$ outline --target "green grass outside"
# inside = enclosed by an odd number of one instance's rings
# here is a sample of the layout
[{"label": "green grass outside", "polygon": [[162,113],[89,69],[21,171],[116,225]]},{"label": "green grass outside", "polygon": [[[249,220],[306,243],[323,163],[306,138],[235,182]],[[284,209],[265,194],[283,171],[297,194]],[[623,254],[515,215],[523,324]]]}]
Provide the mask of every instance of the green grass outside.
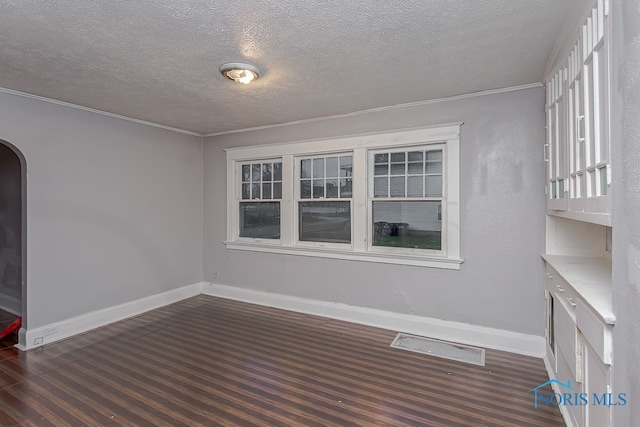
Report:
[{"label": "green grass outside", "polygon": [[436,250],[441,250],[441,235],[425,236],[382,236],[378,235],[374,237],[373,246],[395,247]]}]

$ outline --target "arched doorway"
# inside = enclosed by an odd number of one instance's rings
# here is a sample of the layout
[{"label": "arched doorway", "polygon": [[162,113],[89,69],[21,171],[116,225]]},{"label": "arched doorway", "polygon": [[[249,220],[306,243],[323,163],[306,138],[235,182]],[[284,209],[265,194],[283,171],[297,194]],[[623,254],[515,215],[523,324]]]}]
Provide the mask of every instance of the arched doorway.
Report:
[{"label": "arched doorway", "polygon": [[[19,316],[23,316],[25,310],[26,280],[26,168],[24,156],[17,148],[4,140],[0,140],[0,332]],[[17,343],[17,334],[12,334],[0,340],[1,347]]]}]

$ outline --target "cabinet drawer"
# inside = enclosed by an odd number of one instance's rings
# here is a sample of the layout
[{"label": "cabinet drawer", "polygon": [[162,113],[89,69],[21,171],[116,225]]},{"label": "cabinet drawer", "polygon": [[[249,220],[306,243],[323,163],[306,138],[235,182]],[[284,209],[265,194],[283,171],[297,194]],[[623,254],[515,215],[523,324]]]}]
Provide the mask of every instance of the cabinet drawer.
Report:
[{"label": "cabinet drawer", "polygon": [[574,289],[565,279],[561,277],[559,273],[549,265],[547,264],[546,272],[547,282],[546,287],[548,291],[553,293],[558,302],[560,302],[566,306],[570,311],[574,311],[579,299],[577,292]]},{"label": "cabinet drawer", "polygon": [[592,311],[584,302],[578,300],[576,308],[576,324],[597,355],[604,364],[611,365],[612,359],[612,327],[606,324],[598,317]]}]

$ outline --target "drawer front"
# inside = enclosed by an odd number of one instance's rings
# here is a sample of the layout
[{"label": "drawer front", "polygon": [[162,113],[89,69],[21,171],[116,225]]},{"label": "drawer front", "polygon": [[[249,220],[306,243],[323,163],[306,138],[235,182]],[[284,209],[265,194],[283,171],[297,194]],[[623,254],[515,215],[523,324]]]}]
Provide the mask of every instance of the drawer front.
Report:
[{"label": "drawer front", "polygon": [[547,264],[546,268],[547,284],[546,286],[548,291],[554,293],[558,301],[560,301],[573,312],[577,305],[579,299],[577,293],[571,285],[557,273],[557,271]]},{"label": "drawer front", "polygon": [[606,324],[593,313],[594,312],[579,299],[576,308],[576,324],[603,364],[611,365],[612,359],[612,327]]}]

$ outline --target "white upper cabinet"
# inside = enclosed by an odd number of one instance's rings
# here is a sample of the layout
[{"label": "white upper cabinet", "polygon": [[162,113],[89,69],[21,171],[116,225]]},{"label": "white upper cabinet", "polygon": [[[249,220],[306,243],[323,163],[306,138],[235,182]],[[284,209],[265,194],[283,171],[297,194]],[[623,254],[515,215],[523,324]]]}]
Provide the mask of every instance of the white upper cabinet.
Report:
[{"label": "white upper cabinet", "polygon": [[609,33],[608,0],[598,0],[582,25],[573,47],[553,74],[548,77],[546,84],[547,141],[545,147],[545,160],[547,164],[547,209],[549,214],[606,225],[611,225],[610,122]]}]

